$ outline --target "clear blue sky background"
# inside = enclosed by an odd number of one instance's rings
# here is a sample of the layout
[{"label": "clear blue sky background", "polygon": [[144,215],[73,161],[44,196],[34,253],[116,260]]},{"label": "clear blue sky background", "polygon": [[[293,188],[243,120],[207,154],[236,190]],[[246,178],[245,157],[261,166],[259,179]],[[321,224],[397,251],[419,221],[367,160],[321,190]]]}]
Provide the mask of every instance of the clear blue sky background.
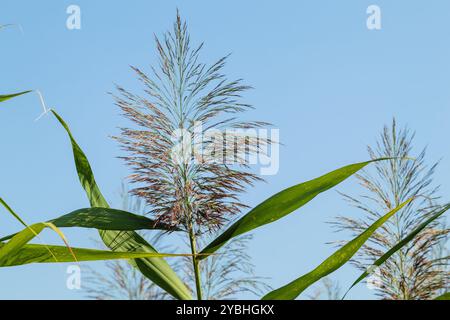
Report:
[{"label": "clear blue sky background", "polygon": [[[448,198],[450,189],[449,109],[450,103],[450,2],[446,1],[251,1],[108,1],[104,0],[46,1],[2,0],[0,4],[0,23],[21,23],[25,35],[12,28],[0,33],[0,87],[2,93],[37,88],[44,93],[47,103],[58,110],[70,124],[79,142],[89,156],[99,183],[110,202],[119,204],[118,193],[121,181],[129,172],[117,158],[121,151],[108,136],[117,133],[117,127],[124,123],[107,92],[113,90],[115,82],[136,91],[140,86],[127,66],[131,64],[148,69],[155,61],[153,34],[160,34],[171,27],[177,7],[188,21],[194,42],[206,41],[203,58],[209,63],[230,52],[232,56],[226,70],[230,78],[243,78],[255,88],[245,98],[258,108],[251,117],[274,123],[281,131],[282,143],[280,173],[249,191],[245,198],[249,204],[255,205],[277,191],[349,163],[367,159],[366,145],[373,142],[383,125],[394,117],[417,131],[417,146],[429,145],[429,162],[443,159],[436,176],[436,183],[442,184],[442,194]],[[77,179],[67,138],[54,119],[48,117],[33,123],[41,111],[37,96],[29,95],[2,105],[0,112],[0,194],[29,222],[39,222],[88,205]],[[281,286],[313,268],[334,250],[326,243],[338,237],[325,222],[338,214],[354,215],[358,212],[348,207],[335,191],[330,191],[287,218],[256,231],[250,250],[258,275],[270,277],[269,283],[275,287]],[[0,298],[80,299],[84,293],[66,290],[65,266],[31,266],[0,270]],[[71,4],[80,4],[82,12],[82,31],[66,30],[66,7]],[[375,3],[382,8],[382,31],[369,31],[366,27],[366,7]],[[96,232],[67,230],[72,245],[91,246]],[[333,274],[345,289],[359,274],[350,265]],[[21,228],[2,208],[0,214],[0,234],[8,234]],[[361,285],[351,293],[351,298],[372,298],[372,292]],[[352,178],[339,187],[340,191],[359,192]],[[44,240],[59,242],[51,233],[45,233]],[[103,271],[102,263],[93,265]]]}]

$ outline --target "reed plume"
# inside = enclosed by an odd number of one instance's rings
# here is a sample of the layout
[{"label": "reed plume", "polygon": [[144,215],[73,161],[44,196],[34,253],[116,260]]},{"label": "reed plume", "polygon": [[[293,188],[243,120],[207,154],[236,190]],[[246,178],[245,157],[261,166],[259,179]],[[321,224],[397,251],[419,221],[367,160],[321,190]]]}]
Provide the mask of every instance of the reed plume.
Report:
[{"label": "reed plume", "polygon": [[[131,67],[145,86],[145,96],[136,95],[118,86],[118,94],[114,95],[116,104],[121,108],[124,116],[133,122],[138,128],[121,128],[121,136],[115,137],[127,155],[122,157],[133,172],[129,179],[134,186],[131,193],[145,201],[156,221],[188,232],[193,254],[197,252],[196,237],[205,233],[216,231],[247,206],[239,200],[239,195],[249,186],[262,178],[250,171],[250,160],[253,155],[266,152],[270,139],[256,135],[256,130],[269,124],[263,122],[238,120],[238,115],[252,108],[249,104],[241,102],[242,94],[250,88],[239,80],[229,81],[222,72],[228,57],[222,58],[210,66],[199,62],[202,45],[192,48],[186,24],[178,14],[172,32],[165,33],[163,39],[155,38],[159,61],[158,68],[152,68],[151,77],[136,67]],[[206,136],[202,132],[213,133]]]},{"label": "reed plume", "polygon": [[[422,150],[418,157],[412,161],[408,157],[413,151],[415,134],[406,128],[399,129],[394,118],[391,126],[385,126],[375,148],[368,146],[368,153],[372,159],[386,157],[394,159],[376,163],[374,175],[366,170],[356,176],[360,184],[366,192],[359,197],[343,194],[345,200],[361,211],[361,216],[356,218],[340,216],[334,222],[334,226],[340,231],[348,231],[352,234],[357,234],[365,229],[385,212],[391,210],[411,197],[417,199],[403,209],[379,230],[363,248],[352,262],[360,269],[364,270],[406,236],[439,208],[439,187],[433,183],[433,178],[438,162],[428,167],[426,161],[426,149]],[[412,241],[382,265],[377,273],[376,286],[376,294],[383,299],[405,300],[424,299],[431,299],[448,286],[449,275],[448,262],[448,255],[441,251],[436,255],[437,249],[445,244],[449,232],[442,219],[431,224]]]}]

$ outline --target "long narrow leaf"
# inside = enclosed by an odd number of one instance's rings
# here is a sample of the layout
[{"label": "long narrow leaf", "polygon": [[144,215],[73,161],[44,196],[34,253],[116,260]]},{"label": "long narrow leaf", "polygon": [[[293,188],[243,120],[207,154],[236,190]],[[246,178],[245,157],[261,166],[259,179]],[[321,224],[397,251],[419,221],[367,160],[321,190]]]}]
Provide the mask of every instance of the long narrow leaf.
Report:
[{"label": "long narrow leaf", "polygon": [[127,231],[144,230],[168,230],[167,226],[161,224],[157,224],[155,221],[144,216],[131,213],[126,211],[107,208],[88,208],[84,209],[80,209],[56,219],[49,221],[61,228],[77,227],[86,228],[91,228],[103,230]]},{"label": "long narrow leaf", "polygon": [[[404,246],[412,240],[424,229],[431,223],[440,217],[446,212],[450,209],[450,204],[449,204],[421,224],[407,236],[399,242],[387,252],[377,260],[373,264],[373,266],[378,267],[380,266],[394,254]],[[350,290],[370,274],[366,270],[351,286],[344,295],[343,300]]]},{"label": "long narrow leaf", "polygon": [[[65,246],[45,246],[41,245],[27,244],[22,247],[12,255],[8,255],[6,258],[0,259],[0,267],[7,267],[23,265],[34,263],[64,263],[92,261],[114,260],[123,259],[133,259],[154,258],[171,257],[188,256],[190,255],[178,254],[167,254],[150,252],[118,252],[108,251],[77,248],[72,248],[73,255]],[[0,243],[0,253],[6,245]],[[54,257],[48,252],[47,247],[54,253]],[[77,259],[75,261],[73,254],[75,255]]]},{"label": "long narrow leaf", "polygon": [[28,93],[32,91],[25,91],[23,92],[12,94],[4,95],[0,95],[0,102],[2,102],[12,99],[12,98],[20,96]]},{"label": "long narrow leaf", "polygon": [[[144,216],[134,214],[126,211],[107,208],[87,208],[83,209],[80,209],[53,220],[47,221],[59,228],[73,228],[71,227],[88,228],[103,230],[128,231],[143,230],[168,230],[169,228],[162,224],[158,224],[154,221]],[[0,239],[0,243],[10,239],[15,235],[10,235]]]},{"label": "long narrow leaf", "polygon": [[410,203],[413,200],[411,199],[402,204],[379,219],[361,234],[333,254],[318,266],[317,268],[285,286],[271,292],[264,297],[263,300],[291,300],[295,299],[305,290],[310,286],[322,278],[338,269],[351,259],[353,256],[360,248],[372,235],[378,228],[384,224],[387,220],[404,207]]},{"label": "long narrow leaf", "polygon": [[273,196],[256,207],[243,217],[236,222],[202,251],[203,254],[209,254],[216,251],[228,241],[237,236],[278,220],[289,214],[308,203],[318,195],[332,188],[345,180],[371,163],[376,161],[387,160],[385,159],[377,159],[375,160],[349,165],[334,171],[315,179],[289,188]]},{"label": "long narrow leaf", "polygon": [[[37,223],[26,228],[17,234],[6,244],[0,242],[0,267],[14,266],[33,263],[52,263],[88,261],[100,260],[124,259],[148,257],[167,257],[190,256],[187,254],[170,254],[148,253],[120,253],[105,251],[86,249],[74,249],[70,247],[66,238],[62,232],[55,226],[51,223]],[[40,234],[45,228],[49,228],[53,230],[62,238],[67,247],[44,245],[28,245],[28,243]],[[77,257],[80,252],[81,256]]]},{"label": "long narrow leaf", "polygon": [[[176,298],[186,300],[192,299],[191,293],[181,280],[165,260],[161,258],[144,258],[132,260],[130,263],[137,267],[145,276],[172,295]],[[62,126],[63,126],[70,138],[76,167],[81,184],[84,189],[92,207],[109,207],[96,182],[90,165],[86,156],[75,140],[68,126],[60,116],[56,112],[52,110],[52,112]],[[157,253],[157,251],[137,233],[133,231],[107,231],[101,230],[100,234],[104,243],[112,250],[118,252],[136,252]]]},{"label": "long narrow leaf", "polygon": [[5,207],[8,212],[17,220],[24,226],[26,227],[28,226],[25,222],[10,206],[1,198],[0,199],[0,204]]}]

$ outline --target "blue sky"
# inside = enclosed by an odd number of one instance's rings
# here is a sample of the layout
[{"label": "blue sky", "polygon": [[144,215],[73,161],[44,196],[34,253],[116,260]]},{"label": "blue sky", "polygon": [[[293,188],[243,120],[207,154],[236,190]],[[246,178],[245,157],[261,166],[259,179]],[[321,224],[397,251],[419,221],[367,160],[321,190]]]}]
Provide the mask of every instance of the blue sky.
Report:
[{"label": "blue sky", "polygon": [[[117,127],[125,123],[107,92],[112,91],[116,82],[130,89],[141,89],[128,65],[135,65],[147,70],[156,61],[153,34],[160,34],[171,27],[177,7],[186,19],[194,42],[205,41],[204,62],[212,62],[226,54],[233,53],[225,70],[230,78],[242,78],[255,88],[244,98],[257,108],[250,116],[274,123],[280,130],[282,142],[280,172],[249,191],[244,198],[252,206],[284,188],[315,177],[343,165],[367,159],[366,145],[373,143],[382,126],[395,116],[402,125],[406,124],[417,132],[417,146],[428,146],[429,163],[442,159],[435,182],[442,185],[442,196],[448,197],[450,189],[450,151],[448,147],[450,107],[450,51],[448,14],[450,10],[449,1],[283,1],[167,1],[86,1],[47,1],[2,0],[0,4],[0,24],[21,23],[24,33],[12,28],[1,32],[0,87],[2,93],[38,88],[45,96],[47,104],[59,111],[69,123],[90,160],[101,188],[112,203],[119,203],[118,192],[122,180],[129,172],[117,157],[121,152],[109,136],[118,133]],[[77,179],[68,142],[63,132],[49,116],[34,123],[41,110],[37,96],[29,95],[1,106],[0,121],[2,155],[0,159],[0,195],[29,222],[42,221],[88,205]],[[280,221],[255,231],[250,251],[258,275],[270,278],[269,282],[274,288],[283,285],[308,271],[334,251],[327,243],[338,237],[325,222],[338,214],[354,215],[358,212],[348,207],[335,190],[322,195],[305,207]],[[66,289],[66,266],[32,266],[0,270],[0,298],[80,299],[84,293]],[[366,27],[366,8],[373,3],[382,9],[382,31],[369,31]],[[82,14],[82,29],[71,31],[66,28],[66,8],[71,4],[80,5]],[[96,232],[66,230],[71,243],[78,246],[92,246]],[[345,289],[359,274],[352,267],[347,266],[332,275]],[[0,234],[8,234],[21,228],[1,209]],[[351,293],[350,298],[372,298],[372,292],[361,285]],[[354,193],[360,191],[352,178],[337,189]],[[49,241],[58,241],[50,232],[42,237]],[[92,265],[102,270],[102,263]]]}]

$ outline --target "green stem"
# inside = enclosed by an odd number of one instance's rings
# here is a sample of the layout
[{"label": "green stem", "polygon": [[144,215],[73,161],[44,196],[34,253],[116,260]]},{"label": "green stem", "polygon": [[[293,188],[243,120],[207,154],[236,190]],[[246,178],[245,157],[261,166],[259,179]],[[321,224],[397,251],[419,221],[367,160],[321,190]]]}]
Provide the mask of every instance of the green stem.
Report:
[{"label": "green stem", "polygon": [[196,240],[194,232],[192,226],[190,226],[189,231],[190,243],[192,254],[192,258],[195,277],[197,296],[197,300],[202,300],[202,296],[201,277],[199,264],[200,262],[197,258]]}]

